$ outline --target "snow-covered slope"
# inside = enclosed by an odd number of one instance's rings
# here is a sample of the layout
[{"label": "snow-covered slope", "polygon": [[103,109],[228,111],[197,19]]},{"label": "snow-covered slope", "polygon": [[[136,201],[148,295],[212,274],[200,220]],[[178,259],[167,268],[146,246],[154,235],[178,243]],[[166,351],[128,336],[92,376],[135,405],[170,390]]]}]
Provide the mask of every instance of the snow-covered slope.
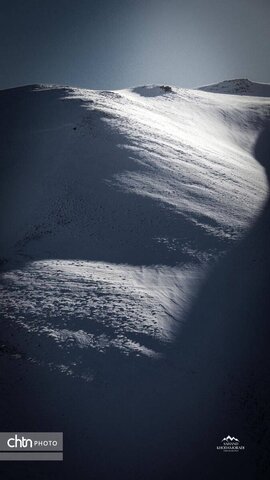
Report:
[{"label": "snow-covered slope", "polygon": [[[254,146],[269,110],[269,100],[265,98],[225,97],[202,92],[166,87],[150,86],[118,91],[91,91],[65,87],[31,86],[1,92],[2,129],[3,135],[2,154],[1,222],[3,261],[23,262],[22,266],[4,274],[5,315],[31,331],[33,327],[31,317],[34,311],[35,328],[61,343],[69,341],[80,346],[95,346],[101,350],[103,345],[156,354],[160,348],[152,342],[172,340],[179,329],[179,323],[189,303],[195,288],[209,262],[225,251],[248,230],[266,199],[267,183],[263,169],[254,158]],[[40,287],[37,278],[43,279]],[[68,303],[64,291],[70,299]]]},{"label": "snow-covered slope", "polygon": [[[102,426],[91,425],[95,432],[93,443],[97,441],[99,428],[105,433],[110,451],[110,438],[106,426],[121,423],[118,417],[109,416],[106,402],[125,406],[121,440],[130,413],[128,399],[133,406],[132,421],[138,449],[146,422],[139,415],[148,415],[147,402],[155,404],[150,416],[155,424],[157,414],[162,430],[171,419],[160,417],[154,392],[158,391],[165,412],[167,393],[184,415],[194,416],[189,399],[192,390],[198,399],[206,398],[204,388],[208,381],[213,382],[213,396],[227,368],[227,358],[220,358],[224,341],[227,349],[232,324],[236,343],[242,334],[239,326],[247,313],[233,297],[224,293],[234,283],[226,265],[236,265],[235,295],[244,303],[254,290],[251,280],[254,265],[258,276],[258,290],[265,282],[253,239],[247,248],[245,240],[258,224],[264,232],[266,202],[268,197],[267,160],[269,142],[265,138],[270,113],[269,86],[236,80],[194,90],[152,85],[117,91],[96,91],[65,87],[34,85],[0,92],[1,118],[1,238],[2,352],[15,360],[20,375],[26,375],[26,365],[54,372],[62,378],[80,379],[91,386],[91,409],[103,404],[97,416]],[[246,262],[245,281],[237,277],[242,267],[237,262],[237,258],[254,258],[254,263]],[[63,391],[76,394],[78,386],[63,383]],[[235,351],[232,343],[231,362],[238,361],[242,347]],[[202,376],[190,378],[200,365],[203,370]],[[183,436],[187,442],[189,426],[185,423]],[[81,399],[87,411],[87,397],[84,390]],[[237,432],[215,432],[220,438]],[[260,236],[258,252],[265,243],[265,236]],[[179,387],[179,369],[185,372]],[[46,381],[50,386],[53,378],[47,374]],[[124,398],[121,393],[123,384],[127,385]],[[24,431],[35,429],[24,424]],[[95,475],[100,475],[100,467],[96,466]],[[231,300],[234,306],[227,312]],[[141,406],[145,394],[148,400]],[[236,258],[229,253],[237,251]],[[246,332],[252,331],[247,323]]]}]

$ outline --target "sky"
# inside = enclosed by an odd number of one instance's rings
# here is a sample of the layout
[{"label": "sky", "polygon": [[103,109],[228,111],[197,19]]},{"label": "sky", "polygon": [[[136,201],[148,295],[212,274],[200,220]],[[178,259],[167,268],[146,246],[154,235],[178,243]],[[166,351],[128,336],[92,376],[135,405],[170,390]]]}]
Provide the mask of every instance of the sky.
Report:
[{"label": "sky", "polygon": [[166,84],[190,88],[233,78],[248,78],[254,81],[270,83],[270,63],[269,58],[270,36],[270,0],[264,0],[52,0],[0,0],[0,89],[27,84],[40,83],[67,85],[97,89],[116,89],[148,84]]}]

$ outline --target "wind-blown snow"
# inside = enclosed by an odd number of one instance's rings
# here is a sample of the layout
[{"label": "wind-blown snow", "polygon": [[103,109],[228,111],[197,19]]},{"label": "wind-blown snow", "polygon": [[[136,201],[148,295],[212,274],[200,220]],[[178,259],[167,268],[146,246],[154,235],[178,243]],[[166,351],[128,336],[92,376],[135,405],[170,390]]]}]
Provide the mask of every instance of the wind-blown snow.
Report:
[{"label": "wind-blown snow", "polygon": [[[24,331],[26,336],[31,332],[53,340],[62,348],[74,347],[96,349],[101,353],[113,347],[124,353],[155,356],[165,349],[164,345],[174,339],[207,266],[232,246],[248,229],[260,211],[267,196],[267,183],[263,169],[254,158],[253,147],[269,111],[269,99],[245,96],[218,95],[210,92],[220,90],[227,93],[238,93],[238,80],[229,92],[227,83],[198,90],[188,90],[165,86],[149,86],[117,91],[94,91],[66,87],[40,86],[25,87],[1,92],[2,128],[6,130],[3,147],[2,168],[4,173],[1,200],[3,205],[1,222],[3,259],[3,317],[8,324]],[[259,94],[269,92],[269,86],[258,86]],[[249,91],[256,92],[257,85],[248,83]]]}]

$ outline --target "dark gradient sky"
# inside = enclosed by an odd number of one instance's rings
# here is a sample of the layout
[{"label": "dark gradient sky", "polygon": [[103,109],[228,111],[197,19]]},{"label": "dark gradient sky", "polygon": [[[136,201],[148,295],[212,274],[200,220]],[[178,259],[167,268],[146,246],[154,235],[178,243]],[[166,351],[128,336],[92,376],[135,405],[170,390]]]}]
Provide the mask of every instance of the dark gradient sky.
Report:
[{"label": "dark gradient sky", "polygon": [[270,44],[270,0],[92,0],[0,0],[1,11],[0,24],[0,88],[33,83],[52,83],[102,89],[111,89],[153,83],[163,83],[186,87],[192,87],[231,78],[248,78],[255,81],[270,82],[269,48]]}]

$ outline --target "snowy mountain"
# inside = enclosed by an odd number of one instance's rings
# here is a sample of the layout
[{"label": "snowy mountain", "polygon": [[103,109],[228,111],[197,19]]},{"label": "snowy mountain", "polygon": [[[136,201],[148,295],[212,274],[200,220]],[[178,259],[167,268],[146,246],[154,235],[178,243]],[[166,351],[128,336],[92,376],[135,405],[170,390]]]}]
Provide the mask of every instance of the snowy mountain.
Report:
[{"label": "snowy mountain", "polygon": [[[118,478],[125,478],[132,465],[135,478],[171,478],[181,463],[182,472],[189,472],[191,454],[197,455],[218,438],[230,429],[252,443],[252,436],[238,411],[228,419],[235,391],[248,392],[247,409],[253,411],[256,403],[250,390],[249,365],[253,364],[250,375],[260,369],[263,384],[267,302],[266,287],[269,269],[268,185],[270,86],[242,80],[232,80],[194,90],[165,86],[145,86],[116,91],[97,91],[57,86],[33,85],[0,92],[1,116],[1,262],[2,324],[1,354],[13,381],[7,381],[6,398],[21,388],[22,401],[29,406],[28,384],[36,401],[36,414],[27,406],[22,414],[12,417],[8,402],[3,404],[7,420],[4,430],[15,431],[56,430],[66,432],[68,449],[75,448],[62,478],[68,478],[70,465],[81,469],[81,478],[90,472],[94,478],[111,478],[116,465],[121,465]],[[81,444],[81,436],[88,441],[80,452],[73,443]],[[46,407],[37,399],[46,389]],[[205,427],[208,431],[208,441],[199,448],[199,441],[205,442]],[[143,459],[141,463],[134,462],[137,455]],[[210,410],[214,420],[209,427]],[[87,445],[91,445],[91,454],[86,453]]]},{"label": "snowy mountain", "polygon": [[232,80],[227,80],[219,83],[201,87],[198,90],[209,92],[228,94],[239,95],[243,95],[261,97],[269,97],[270,95],[269,84],[266,84],[253,82],[247,79],[236,79]]}]

